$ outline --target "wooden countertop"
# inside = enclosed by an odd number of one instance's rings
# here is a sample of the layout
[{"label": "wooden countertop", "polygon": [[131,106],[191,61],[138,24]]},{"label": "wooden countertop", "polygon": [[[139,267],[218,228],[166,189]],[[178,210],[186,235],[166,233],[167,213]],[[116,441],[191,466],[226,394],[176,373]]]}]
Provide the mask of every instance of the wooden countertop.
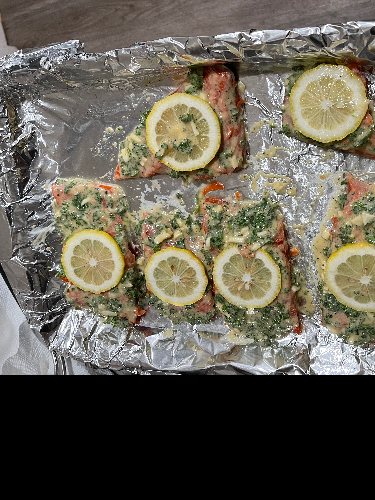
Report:
[{"label": "wooden countertop", "polygon": [[253,29],[286,29],[352,21],[375,21],[375,5],[373,0],[229,0],[219,0],[215,1],[197,0],[31,0],[0,0],[0,12],[8,44],[20,49],[39,47],[76,38],[85,44],[85,52],[103,52],[113,49],[127,47],[136,42],[148,41],[166,37],[205,35],[214,35]]}]

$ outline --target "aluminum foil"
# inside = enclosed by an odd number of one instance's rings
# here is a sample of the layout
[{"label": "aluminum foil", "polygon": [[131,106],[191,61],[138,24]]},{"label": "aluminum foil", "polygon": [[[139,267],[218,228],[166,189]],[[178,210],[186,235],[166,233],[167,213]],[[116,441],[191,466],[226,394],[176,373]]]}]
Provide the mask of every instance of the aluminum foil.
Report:
[{"label": "aluminum foil", "polygon": [[[0,228],[1,234],[0,261],[18,301],[34,332],[46,342],[54,356],[58,373],[64,373],[65,359],[73,358],[89,365],[94,373],[182,374],[372,374],[375,370],[375,349],[347,345],[321,325],[319,305],[316,295],[317,276],[311,250],[312,241],[319,229],[342,172],[349,171],[375,180],[375,162],[334,151],[330,153],[279,134],[285,79],[293,66],[313,61],[358,61],[371,67],[375,60],[375,21],[320,26],[301,29],[239,32],[214,36],[171,38],[135,44],[130,47],[101,54],[87,54],[79,41],[72,41],[26,52],[21,51],[0,59]],[[225,183],[227,194],[239,190],[251,199],[259,199],[266,188],[283,209],[291,245],[299,247],[298,266],[305,276],[316,306],[314,315],[302,317],[304,327],[301,335],[291,334],[271,347],[233,345],[225,338],[228,331],[220,316],[208,325],[174,325],[151,310],[135,327],[124,330],[103,324],[97,316],[87,311],[73,310],[63,296],[64,284],[55,276],[61,255],[61,240],[53,230],[52,196],[50,188],[57,177],[93,178],[111,181],[117,160],[117,146],[138,122],[139,115],[175,88],[178,79],[191,64],[211,64],[216,62],[227,62],[245,86],[246,110],[249,144],[249,165],[245,171],[219,179]],[[183,209],[193,209],[198,182],[183,187],[180,180],[158,176],[153,179],[131,179],[120,183],[129,198],[133,211],[142,205],[159,201],[170,203],[170,193],[180,191],[183,196]],[[289,184],[287,193],[280,194],[272,188],[278,179]],[[375,97],[375,78],[369,70],[370,98]]]}]

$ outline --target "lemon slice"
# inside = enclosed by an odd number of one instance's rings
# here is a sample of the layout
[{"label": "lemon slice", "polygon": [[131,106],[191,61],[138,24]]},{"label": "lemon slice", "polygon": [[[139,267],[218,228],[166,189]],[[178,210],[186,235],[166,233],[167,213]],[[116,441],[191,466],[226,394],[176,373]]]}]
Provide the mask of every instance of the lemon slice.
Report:
[{"label": "lemon slice", "polygon": [[149,149],[160,161],[176,171],[190,171],[205,167],[214,157],[220,146],[221,140],[221,134],[219,118],[207,102],[197,97],[182,93],[175,93],[157,102],[153,107],[146,121],[146,138]]},{"label": "lemon slice", "polygon": [[368,109],[369,103],[366,94],[366,89],[361,79],[345,66],[340,65],[322,64],[315,68],[304,72],[298,79],[292,89],[290,96],[291,116],[297,130],[306,136],[322,143],[327,143],[343,139],[358,128]]},{"label": "lemon slice", "polygon": [[64,247],[62,258],[62,263],[65,273],[67,279],[82,290],[99,294],[108,290],[116,286],[122,278],[125,265],[124,257],[119,246],[113,238],[105,232],[93,230],[83,230],[70,238]]},{"label": "lemon slice", "polygon": [[257,250],[254,257],[243,257],[236,246],[232,246],[222,251],[215,260],[213,271],[213,277],[215,285],[220,294],[229,302],[234,305],[247,308],[261,308],[266,306],[272,302],[278,294],[281,288],[281,273],[278,265],[267,252],[262,249]]},{"label": "lemon slice", "polygon": [[146,266],[145,271],[146,283],[149,290],[160,299],[165,302],[178,306],[183,306],[192,304],[201,299],[205,292],[208,281],[204,267],[200,260],[190,251],[173,247],[169,247],[152,255]]},{"label": "lemon slice", "polygon": [[331,255],[326,263],[325,274],[325,281],[328,288],[338,301],[347,306],[358,311],[375,312],[375,246],[364,242],[345,245]]}]

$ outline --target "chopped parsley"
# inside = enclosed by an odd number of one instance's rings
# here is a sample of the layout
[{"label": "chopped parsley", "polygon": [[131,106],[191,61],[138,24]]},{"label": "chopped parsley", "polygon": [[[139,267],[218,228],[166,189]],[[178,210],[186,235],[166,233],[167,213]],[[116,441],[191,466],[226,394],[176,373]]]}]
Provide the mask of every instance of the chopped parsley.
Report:
[{"label": "chopped parsley", "polygon": [[192,153],[194,146],[193,144],[192,146],[191,140],[187,138],[188,139],[186,139],[178,144],[174,140],[173,146],[176,150],[182,153],[189,155]]},{"label": "chopped parsley", "polygon": [[[271,228],[272,224],[277,219],[274,204],[270,202],[268,198],[263,198],[261,202],[242,208],[236,216],[228,220],[228,228],[237,232],[241,229],[247,227],[249,228],[250,232],[248,239],[247,238],[248,243],[253,243],[261,239],[258,234]],[[268,234],[269,243],[273,241]]]},{"label": "chopped parsley", "polygon": [[[324,291],[323,284],[319,284],[318,289],[321,301],[323,318],[325,325],[334,327],[337,331],[339,336],[345,341],[357,345],[365,346],[375,341],[375,327],[369,324],[369,320],[366,312],[358,311],[348,307],[341,303],[330,293]],[[349,325],[343,323],[341,316],[336,317],[336,313],[342,313],[350,320]]]},{"label": "chopped parsley", "polygon": [[365,146],[370,140],[371,135],[374,131],[374,126],[367,128],[360,126],[355,130],[355,131],[347,136],[347,138],[351,143],[353,146],[357,148]]},{"label": "chopped parsley", "polygon": [[208,212],[208,216],[207,225],[209,230],[207,235],[210,239],[210,244],[211,248],[221,248],[224,243],[224,211],[219,211],[215,210],[215,205],[207,204],[206,208]]},{"label": "chopped parsley", "polygon": [[355,215],[365,212],[372,214],[374,214],[375,212],[375,194],[371,192],[366,195],[366,196],[359,200],[356,200],[352,205],[352,210]]},{"label": "chopped parsley", "polygon": [[228,161],[229,159],[233,157],[233,150],[229,148],[226,148],[218,154],[218,157],[224,168],[228,168],[230,165]]},{"label": "chopped parsley", "polygon": [[141,167],[141,163],[142,159],[150,157],[150,151],[145,140],[143,143],[132,142],[132,148],[127,146],[127,140],[120,142],[120,153],[119,157],[120,163],[120,167],[122,175],[129,177],[136,177],[139,173]]},{"label": "chopped parsley", "polygon": [[215,294],[215,299],[227,322],[232,328],[236,328],[248,338],[261,345],[266,346],[272,345],[275,340],[284,337],[287,333],[289,328],[291,327],[289,311],[282,302],[276,302],[260,309],[254,310],[252,314],[248,314],[248,309],[231,304],[219,294]]},{"label": "chopped parsley", "polygon": [[146,110],[146,111],[140,114],[139,124],[140,125],[136,127],[135,132],[136,135],[141,136],[144,132],[145,127],[146,125],[146,121],[148,116],[151,112],[151,110]]},{"label": "chopped parsley", "polygon": [[202,90],[203,86],[203,76],[199,75],[198,73],[198,69],[191,69],[188,74],[188,78],[190,82],[190,86],[186,89],[185,88],[185,93],[191,94],[195,94],[200,92]]},{"label": "chopped parsley", "polygon": [[187,123],[191,121],[195,121],[194,119],[194,115],[191,113],[185,113],[187,114],[180,115],[179,118],[182,122]]},{"label": "chopped parsley", "polygon": [[80,211],[85,211],[86,208],[84,204],[82,204],[85,199],[85,197],[82,193],[78,193],[73,197],[72,202],[73,206],[79,210]]},{"label": "chopped parsley", "polygon": [[375,245],[375,234],[374,229],[370,230],[365,230],[365,238],[366,242],[370,244]]},{"label": "chopped parsley", "polygon": [[345,245],[353,242],[353,237],[351,237],[352,231],[352,226],[350,225],[346,225],[341,227],[340,226],[340,231],[338,235],[341,240],[342,244]]},{"label": "chopped parsley", "polygon": [[336,201],[340,210],[343,210],[347,203],[348,194],[346,193],[341,193],[336,199]]},{"label": "chopped parsley", "polygon": [[129,281],[133,286],[127,289],[127,294],[131,300],[138,302],[141,307],[145,307],[147,304],[147,294],[146,283],[144,274],[138,268],[134,267],[126,273],[122,279],[122,283]]},{"label": "chopped parsley", "polygon": [[69,193],[70,189],[76,185],[76,181],[72,180],[74,181],[72,181],[64,187],[64,193],[67,194]]},{"label": "chopped parsley", "polygon": [[287,78],[285,88],[286,95],[290,95],[290,93],[294,85],[298,79],[306,70],[307,69],[302,66],[297,66],[292,69],[293,72],[292,75]]}]

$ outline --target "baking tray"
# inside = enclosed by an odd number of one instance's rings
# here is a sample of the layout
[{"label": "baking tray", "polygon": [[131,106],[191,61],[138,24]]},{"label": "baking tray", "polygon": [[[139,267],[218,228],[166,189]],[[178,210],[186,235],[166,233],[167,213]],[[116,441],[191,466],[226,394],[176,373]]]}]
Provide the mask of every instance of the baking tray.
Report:
[{"label": "baking tray", "polygon": [[[229,194],[238,189],[245,195],[258,200],[265,188],[282,207],[289,231],[290,242],[301,249],[298,266],[305,271],[309,286],[315,294],[316,278],[310,249],[334,190],[336,177],[347,171],[371,175],[375,170],[373,161],[336,152],[328,155],[319,148],[302,143],[279,134],[285,78],[295,66],[318,61],[358,62],[369,68],[370,96],[374,95],[371,67],[375,59],[375,22],[351,22],[343,24],[285,30],[251,30],[213,36],[170,38],[135,44],[129,47],[100,54],[85,53],[83,45],[75,40],[35,50],[17,52],[0,60],[0,227],[3,237],[0,249],[0,261],[14,294],[33,331],[42,337],[54,355],[58,373],[64,373],[64,359],[71,357],[91,367],[93,373],[190,374],[368,374],[374,372],[374,348],[346,345],[321,325],[318,301],[314,295],[317,308],[312,317],[303,317],[304,329],[301,335],[292,334],[271,346],[235,346],[226,340],[227,328],[219,317],[210,325],[173,325],[152,311],[136,326],[127,330],[117,329],[103,324],[90,312],[73,310],[64,299],[62,282],[55,277],[61,253],[61,241],[53,230],[52,198],[50,188],[57,177],[96,178],[111,182],[117,159],[117,145],[137,123],[139,114],[176,87],[176,83],[191,65],[225,62],[245,85],[246,109],[250,148],[249,165],[246,171],[222,179]],[[186,210],[192,210],[199,182],[183,187],[180,180],[158,176],[154,179],[132,179],[121,183],[135,210],[146,203],[170,201],[169,194],[178,190],[182,192]],[[270,179],[290,178],[290,186],[296,189],[296,196],[280,195],[268,186]],[[251,125],[263,121],[276,123],[276,128],[262,125],[257,133],[250,133]],[[274,154],[265,155],[271,148]]]}]

